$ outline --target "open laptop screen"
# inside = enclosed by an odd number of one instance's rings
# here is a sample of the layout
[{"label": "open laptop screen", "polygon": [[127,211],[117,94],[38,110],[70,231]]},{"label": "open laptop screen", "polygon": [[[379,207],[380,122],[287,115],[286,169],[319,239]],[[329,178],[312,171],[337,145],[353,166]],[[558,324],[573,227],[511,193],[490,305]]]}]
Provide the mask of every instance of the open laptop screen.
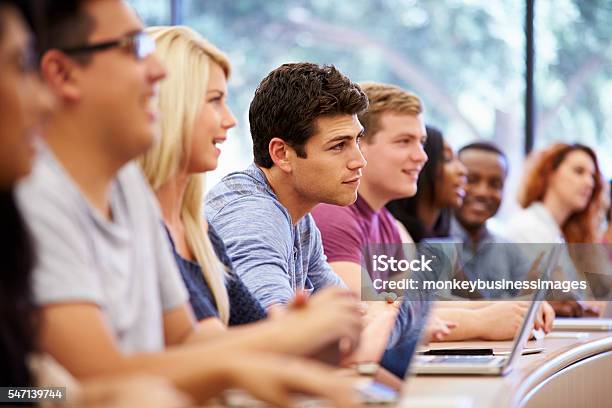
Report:
[{"label": "open laptop screen", "polygon": [[426,293],[418,291],[407,291],[401,303],[400,310],[398,315],[396,327],[404,327],[404,332],[397,334],[398,338],[395,343],[390,348],[386,350],[380,362],[380,365],[395,375],[403,379],[407,374],[410,363],[418,345],[422,338],[433,302]]}]

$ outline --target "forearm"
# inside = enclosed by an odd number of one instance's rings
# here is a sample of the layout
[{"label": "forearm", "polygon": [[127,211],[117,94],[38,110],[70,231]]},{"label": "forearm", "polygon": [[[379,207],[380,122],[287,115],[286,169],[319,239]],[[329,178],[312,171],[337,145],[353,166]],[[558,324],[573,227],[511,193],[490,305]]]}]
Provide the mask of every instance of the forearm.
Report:
[{"label": "forearm", "polygon": [[286,319],[275,320],[267,318],[267,320],[251,324],[232,327],[228,329],[211,331],[199,329],[193,332],[187,340],[187,344],[206,344],[215,341],[223,342],[229,349],[236,349],[254,351],[274,352],[282,354],[301,355],[310,355],[317,351],[312,338],[307,335],[308,328],[293,327],[292,323]]},{"label": "forearm", "polygon": [[361,333],[360,343],[357,349],[354,351],[342,361],[342,365],[350,365],[356,363],[372,362],[379,361],[383,354],[387,345],[392,331],[395,325],[398,313],[398,309],[392,305],[387,304],[384,302],[378,302],[384,305],[384,307],[379,308],[367,323]]},{"label": "forearm", "polygon": [[437,308],[454,309],[479,309],[490,305],[495,303],[495,301],[477,300],[479,301],[441,301],[437,303]]},{"label": "forearm", "polygon": [[89,304],[61,304],[41,308],[41,315],[45,322],[40,333],[41,350],[52,356],[78,379],[82,380],[98,377],[115,376],[146,373],[160,376],[170,381],[176,386],[192,395],[197,400],[202,401],[216,395],[231,382],[227,365],[229,359],[234,358],[234,349],[220,341],[211,340],[205,343],[189,345],[179,343],[194,329],[193,320],[188,307],[183,306],[167,311],[164,315],[164,337],[169,344],[180,344],[151,352],[138,352],[147,348],[141,346],[131,353],[121,349],[118,339],[109,328],[103,314],[97,306]]},{"label": "forearm", "polygon": [[111,377],[146,373],[152,375],[156,375],[167,379],[177,388],[190,395],[197,401],[202,402],[218,395],[225,389],[232,385],[231,374],[230,370],[226,368],[225,359],[231,350],[221,343],[204,345],[176,347],[157,353],[143,353],[131,355],[121,355],[114,359],[107,358],[102,362],[93,363],[87,372],[72,372],[80,380],[84,380],[101,377]]},{"label": "forearm", "polygon": [[444,338],[445,341],[457,341],[481,338],[485,323],[479,317],[480,314],[478,310],[474,310],[467,308],[436,307],[433,311],[433,316],[446,321],[454,322],[457,326],[451,330],[449,335]]}]

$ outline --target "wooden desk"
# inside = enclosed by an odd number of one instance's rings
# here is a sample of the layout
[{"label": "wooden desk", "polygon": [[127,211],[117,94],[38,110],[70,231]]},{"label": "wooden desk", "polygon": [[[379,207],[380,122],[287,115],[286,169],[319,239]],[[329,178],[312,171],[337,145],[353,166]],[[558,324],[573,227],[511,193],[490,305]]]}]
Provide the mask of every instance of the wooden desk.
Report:
[{"label": "wooden desk", "polygon": [[[405,384],[404,395],[410,399],[424,397],[441,397],[447,399],[457,399],[465,397],[471,400],[474,407],[526,407],[530,408],[549,407],[612,407],[612,332],[590,332],[588,338],[545,338],[536,344],[546,347],[546,351],[538,354],[522,356],[512,371],[504,377],[470,376],[449,375],[445,376],[410,376]],[[447,343],[432,343],[431,348],[445,348],[457,346],[484,347],[511,347],[511,342],[452,342]]]}]

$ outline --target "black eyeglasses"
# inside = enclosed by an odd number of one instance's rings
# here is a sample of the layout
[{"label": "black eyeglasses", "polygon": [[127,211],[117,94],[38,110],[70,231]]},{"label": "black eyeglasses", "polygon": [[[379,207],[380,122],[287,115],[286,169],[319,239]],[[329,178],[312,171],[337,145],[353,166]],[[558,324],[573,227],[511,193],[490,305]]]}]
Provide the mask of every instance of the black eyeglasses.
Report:
[{"label": "black eyeglasses", "polygon": [[60,48],[61,51],[67,54],[81,54],[101,51],[112,48],[124,48],[128,50],[139,60],[141,60],[145,58],[155,51],[155,42],[147,33],[140,31],[139,32],[131,33],[119,39],[115,40],[97,43],[74,47]]}]

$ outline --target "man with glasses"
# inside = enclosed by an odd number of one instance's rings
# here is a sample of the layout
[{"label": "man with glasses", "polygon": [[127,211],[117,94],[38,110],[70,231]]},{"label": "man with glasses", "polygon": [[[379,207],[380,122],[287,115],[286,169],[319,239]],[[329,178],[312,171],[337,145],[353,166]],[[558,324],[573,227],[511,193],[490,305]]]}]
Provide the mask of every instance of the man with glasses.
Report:
[{"label": "man with glasses", "polygon": [[78,378],[143,371],[165,376],[198,399],[206,399],[228,386],[241,386],[276,405],[285,405],[289,390],[324,395],[338,404],[346,404],[348,388],[344,381],[330,379],[328,369],[299,361],[300,370],[291,369],[291,358],[257,357],[244,350],[249,341],[258,336],[281,338],[282,326],[270,324],[265,331],[239,336],[224,336],[222,341],[203,343],[188,302],[187,292],[175,265],[154,197],[138,168],[132,161],[152,146],[157,112],[153,103],[158,82],[166,76],[165,69],[153,53],[155,44],[142,32],[142,23],[125,2],[117,0],[49,1],[44,17],[46,28],[38,33],[38,43],[42,46],[41,75],[58,101],[58,110],[48,121],[44,130],[45,141],[30,179],[19,186],[18,200],[32,233],[37,251],[33,288],[41,319],[41,348],[53,356]]},{"label": "man with glasses", "polygon": [[62,48],[61,51],[69,55],[83,55],[98,51],[102,51],[113,48],[122,48],[127,50],[133,54],[139,60],[144,59],[149,55],[155,51],[155,41],[145,33],[141,31],[136,31],[126,35],[120,39],[101,42],[93,44]]}]

